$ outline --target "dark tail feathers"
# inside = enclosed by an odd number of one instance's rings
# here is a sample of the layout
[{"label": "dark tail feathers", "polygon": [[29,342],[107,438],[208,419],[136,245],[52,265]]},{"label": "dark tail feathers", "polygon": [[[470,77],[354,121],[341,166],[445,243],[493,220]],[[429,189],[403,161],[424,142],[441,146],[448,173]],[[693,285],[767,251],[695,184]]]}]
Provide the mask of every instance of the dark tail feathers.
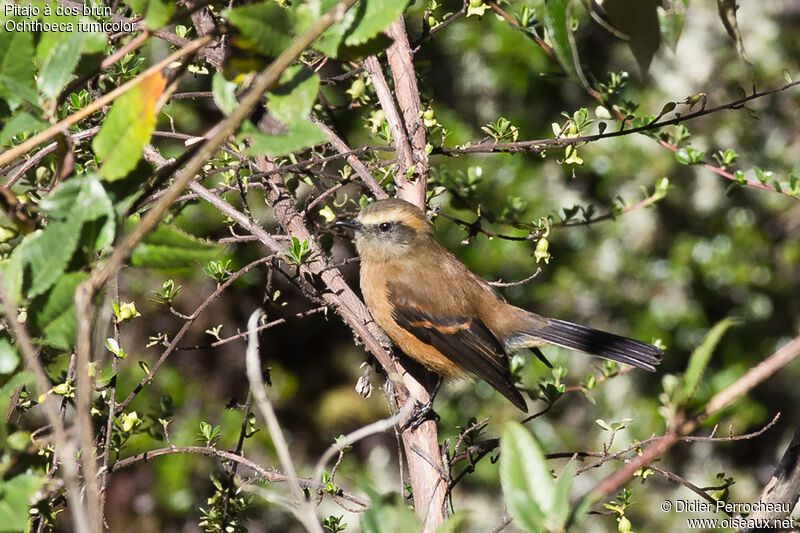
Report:
[{"label": "dark tail feathers", "polygon": [[557,319],[549,319],[547,326],[531,332],[530,334],[553,344],[633,366],[649,371],[655,371],[655,366],[661,362],[662,350],[651,344]]}]

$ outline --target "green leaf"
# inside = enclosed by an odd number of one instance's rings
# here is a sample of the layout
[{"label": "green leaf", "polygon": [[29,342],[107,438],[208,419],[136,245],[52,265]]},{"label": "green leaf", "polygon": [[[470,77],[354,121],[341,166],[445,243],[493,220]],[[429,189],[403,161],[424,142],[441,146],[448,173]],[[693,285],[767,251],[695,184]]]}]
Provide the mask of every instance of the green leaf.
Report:
[{"label": "green leaf", "polygon": [[5,123],[0,131],[0,148],[5,147],[12,137],[21,133],[37,133],[49,125],[49,124],[25,112],[17,114],[7,122]]},{"label": "green leaf", "polygon": [[[6,100],[12,109],[16,109],[24,100],[34,104],[38,104],[38,97],[35,84],[33,32],[1,31],[0,36],[0,97]],[[4,23],[8,20],[20,21],[15,18],[9,19],[0,16],[0,22]]]},{"label": "green leaf", "polygon": [[659,0],[607,0],[602,4],[615,28],[628,36],[628,44],[637,62],[642,74],[646,73],[654,56],[660,45],[660,28],[657,9]]},{"label": "green leaf", "polygon": [[444,523],[443,523],[436,529],[435,533],[457,533],[466,530],[468,526],[468,516],[464,513],[459,513],[448,516]]},{"label": "green leaf", "polygon": [[691,354],[689,363],[682,379],[681,390],[680,394],[676,398],[678,403],[684,403],[690,400],[693,396],[701,378],[703,373],[709,362],[713,351],[727,329],[742,322],[740,319],[732,318],[726,318],[718,323],[708,332],[700,345]]},{"label": "green leaf", "polygon": [[737,52],[745,62],[749,63],[744,47],[736,16],[736,12],[738,8],[736,0],[717,0],[718,12],[721,20],[727,32],[736,45]]},{"label": "green leaf", "polygon": [[522,425],[513,421],[506,424],[501,437],[500,474],[501,484],[509,512],[514,519],[517,526],[526,531],[538,533],[546,531],[555,499],[555,484],[542,452],[532,434]]},{"label": "green leaf", "polygon": [[577,461],[572,460],[561,473],[555,485],[553,504],[550,515],[559,524],[566,524],[570,514],[570,503],[569,499],[571,486],[577,469]]},{"label": "green leaf", "polygon": [[[24,259],[24,246],[20,243],[12,252],[9,258],[0,264],[5,282],[11,306],[16,307],[22,296]],[[1,306],[0,313],[6,312]]]},{"label": "green leaf", "polygon": [[288,124],[307,119],[319,92],[320,81],[318,75],[306,68],[296,66],[288,69],[281,77],[279,85],[268,94],[267,106],[271,114],[280,121]]},{"label": "green leaf", "polygon": [[7,481],[0,482],[0,528],[4,531],[28,531],[30,517],[29,510],[32,496],[47,482],[46,476],[30,474],[20,474]]},{"label": "green leaf", "polygon": [[87,223],[97,222],[96,237],[93,247],[96,251],[112,243],[115,235],[115,219],[113,205],[102,184],[93,173],[74,178],[63,183],[41,201],[40,206],[47,213],[48,217],[54,220],[68,220],[76,232],[80,232],[81,228]]},{"label": "green leaf", "polygon": [[33,300],[29,309],[29,314],[35,327],[41,332],[42,336],[47,344],[56,348],[67,350],[73,346],[75,339],[76,315],[74,305],[74,294],[79,283],[86,279],[87,274],[80,272],[70,272],[61,277],[50,292]]},{"label": "green leaf", "polygon": [[573,81],[587,88],[588,84],[581,70],[570,22],[570,0],[546,0],[544,6],[543,23],[560,65]]},{"label": "green leaf", "polygon": [[103,162],[100,173],[106,180],[113,181],[123,177],[134,168],[141,157],[143,147],[149,140],[156,123],[155,110],[156,101],[166,87],[166,79],[159,73],[155,73],[122,96],[115,102],[104,121],[98,134],[94,139],[92,145],[97,154]]},{"label": "green leaf", "polygon": [[176,3],[171,1],[153,0],[149,0],[144,22],[147,27],[152,30],[160,29],[168,23],[176,7]]},{"label": "green leaf", "polygon": [[213,244],[188,234],[175,226],[162,224],[146,236],[142,242],[135,249],[131,257],[131,263],[135,266],[165,269],[179,269],[191,267],[199,263],[205,263],[219,257],[225,251],[223,246]]},{"label": "green leaf", "polygon": [[675,52],[684,22],[686,9],[686,0],[672,1],[669,6],[658,10],[660,29],[662,37],[670,48]]},{"label": "green leaf", "polygon": [[83,32],[77,31],[72,33],[59,33],[55,34],[60,38],[58,43],[50,49],[40,69],[37,84],[41,92],[49,99],[56,97],[71,78],[73,71],[77,65],[83,46],[84,36]]},{"label": "green leaf", "polygon": [[[19,388],[33,383],[34,379],[32,373],[28,371],[20,371],[10,376],[7,382],[0,387],[0,412],[4,413],[8,413],[8,409],[11,401],[12,394]],[[3,419],[0,419],[0,442],[5,442],[7,438],[7,427]],[[2,500],[2,495],[0,495],[0,500]]]},{"label": "green leaf", "polygon": [[148,29],[153,30],[159,29],[168,23],[175,8],[175,3],[173,2],[158,0],[128,0],[128,3],[134,11],[144,15],[144,22]]},{"label": "green leaf", "polygon": [[247,151],[248,154],[257,154],[264,153],[276,157],[288,154],[299,150],[325,142],[327,138],[321,130],[315,125],[309,121],[305,120],[292,125],[287,133],[282,135],[254,134],[252,137],[252,145]]},{"label": "green leaf", "polygon": [[352,26],[347,30],[344,43],[349,46],[356,46],[366,42],[387,27],[403,13],[409,2],[405,0],[363,0],[355,7],[356,18]]},{"label": "green leaf", "polygon": [[420,522],[414,513],[402,500],[397,493],[381,494],[368,486],[362,486],[363,490],[367,493],[371,503],[370,507],[359,517],[362,533],[388,533],[420,531]]},{"label": "green leaf", "polygon": [[308,69],[300,67],[294,67],[287,70],[282,76],[280,85],[269,94],[267,107],[272,115],[286,126],[287,132],[280,134],[270,134],[256,133],[252,135],[252,145],[247,152],[253,154],[266,153],[273,156],[283,155],[324,142],[328,139],[321,130],[307,119],[319,92],[319,77]]},{"label": "green leaf", "polygon": [[266,2],[234,8],[223,12],[229,22],[239,29],[244,37],[263,53],[270,56],[277,56],[291,44],[292,40],[291,32],[287,31],[292,28],[285,10],[274,2]]},{"label": "green leaf", "polygon": [[216,72],[212,79],[212,92],[214,101],[219,108],[226,116],[235,110],[238,105],[235,92],[236,84],[232,82],[227,81],[221,72]]},{"label": "green leaf", "polygon": [[22,259],[24,280],[29,281],[27,295],[32,298],[42,294],[50,288],[63,273],[76,248],[80,234],[70,221],[57,221],[49,223],[44,229],[28,236],[20,246],[24,246]]},{"label": "green leaf", "polygon": [[[42,22],[65,24],[72,24],[73,31],[61,32],[41,32],[36,47],[36,56],[41,62],[45,62],[51,55],[53,49],[74,35],[78,35],[80,40],[78,53],[100,53],[104,51],[107,43],[106,33],[99,31],[88,32],[86,27],[82,27],[82,31],[76,31],[78,22],[85,23],[96,22],[96,20],[86,15],[73,14],[77,11],[70,10],[70,14],[57,14],[55,9],[51,9],[50,15],[41,14]],[[77,12],[81,12],[82,7],[78,7]]]},{"label": "green leaf", "polygon": [[16,350],[6,338],[0,338],[0,375],[6,375],[12,373],[18,365],[20,360],[19,356]]},{"label": "green leaf", "polygon": [[[351,9],[346,12],[342,21],[333,25],[318,39],[312,45],[314,49],[332,58],[338,58],[338,50],[347,29],[351,26],[356,16],[356,9]],[[324,13],[336,4],[338,0],[310,0],[297,6],[293,13],[296,20],[295,25],[298,33],[304,32]]]}]

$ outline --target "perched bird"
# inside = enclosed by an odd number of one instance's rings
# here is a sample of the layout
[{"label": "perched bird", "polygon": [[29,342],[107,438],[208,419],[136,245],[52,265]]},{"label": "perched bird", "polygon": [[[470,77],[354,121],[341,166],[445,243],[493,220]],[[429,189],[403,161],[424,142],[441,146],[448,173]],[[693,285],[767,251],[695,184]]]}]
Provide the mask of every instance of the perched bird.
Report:
[{"label": "perched bird", "polygon": [[336,222],[355,229],[355,244],[360,257],[360,284],[365,301],[374,319],[403,352],[442,377],[463,377],[468,371],[483,379],[520,409],[527,412],[526,402],[511,380],[508,354],[529,347],[541,355],[537,347],[554,344],[653,372],[661,359],[662,351],[651,344],[556,319],[547,318],[506,303],[487,282],[474,273],[434,239],[431,225],[422,211],[411,203],[398,199],[385,199],[373,203],[364,208],[356,219]]}]

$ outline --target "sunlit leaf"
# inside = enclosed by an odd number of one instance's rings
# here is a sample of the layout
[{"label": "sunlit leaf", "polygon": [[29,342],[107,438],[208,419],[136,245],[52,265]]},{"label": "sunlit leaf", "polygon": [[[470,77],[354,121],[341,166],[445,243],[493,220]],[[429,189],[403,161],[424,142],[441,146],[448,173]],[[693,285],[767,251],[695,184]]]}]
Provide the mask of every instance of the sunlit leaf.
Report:
[{"label": "sunlit leaf", "polygon": [[0,148],[4,147],[12,137],[21,133],[36,133],[47,127],[47,123],[38,119],[30,114],[25,112],[20,112],[4,124],[0,132]]},{"label": "sunlit leaf", "polygon": [[526,531],[538,533],[546,531],[546,525],[555,500],[555,484],[543,454],[532,434],[523,426],[516,422],[508,422],[504,428],[500,443],[501,450],[500,461],[500,479],[508,510],[518,527]]},{"label": "sunlit leaf", "polygon": [[739,30],[736,14],[738,8],[736,0],[717,0],[718,13],[723,24],[728,34],[734,42],[738,53],[745,62],[750,63],[745,50],[741,34]]},{"label": "sunlit leaf", "polygon": [[[16,109],[23,101],[38,103],[34,75],[34,59],[33,32],[1,31],[0,36],[0,98],[5,99],[12,109]],[[3,17],[0,21],[10,20]]]},{"label": "sunlit leaf", "polygon": [[162,224],[147,235],[144,239],[135,249],[131,257],[131,263],[136,266],[166,269],[175,269],[190,268],[217,258],[223,253],[225,247],[213,244],[188,234],[174,226]]},{"label": "sunlit leaf", "polygon": [[695,349],[690,357],[689,363],[686,371],[683,377],[681,391],[678,401],[682,403],[690,400],[693,396],[701,378],[709,362],[714,349],[728,328],[739,323],[740,319],[730,318],[726,318],[718,323],[708,332],[700,345]]},{"label": "sunlit leaf", "polygon": [[44,340],[48,345],[61,349],[67,350],[75,343],[76,316],[74,304],[74,294],[78,284],[88,276],[84,273],[78,272],[72,272],[61,277],[50,292],[35,299],[31,304],[29,312],[34,325],[41,333]]},{"label": "sunlit leaf", "polygon": [[364,43],[388,26],[403,13],[408,4],[408,0],[362,0],[355,8],[356,18],[353,26],[348,29],[345,35],[345,45],[354,46]]},{"label": "sunlit leaf", "polygon": [[570,17],[570,0],[548,0],[544,4],[543,22],[559,63],[567,74],[577,83],[583,86],[589,86],[581,70],[577,52],[572,33]]},{"label": "sunlit leaf", "polygon": [[49,223],[46,228],[28,236],[20,246],[24,247],[22,253],[23,268],[26,284],[29,288],[26,293],[30,297],[35,297],[47,291],[63,273],[76,248],[80,234],[69,220]]},{"label": "sunlit leaf", "polygon": [[38,491],[47,481],[46,476],[24,473],[16,476],[6,481],[0,481],[0,518],[0,523],[3,531],[27,531],[30,517],[29,511],[30,501],[34,493]]},{"label": "sunlit leaf", "polygon": [[149,140],[155,125],[155,105],[158,98],[162,93],[166,85],[166,80],[160,73],[156,72],[119,98],[112,107],[92,145],[97,154],[103,162],[100,171],[102,177],[110,181],[122,178],[135,167],[141,157],[143,147]]},{"label": "sunlit leaf", "polygon": [[269,1],[230,9],[225,12],[229,22],[241,31],[241,36],[258,48],[261,52],[270,56],[277,56],[292,43],[290,31],[291,26],[286,11],[275,2]]},{"label": "sunlit leaf", "polygon": [[167,0],[128,0],[128,3],[134,11],[144,15],[144,24],[151,30],[156,30],[161,28],[168,23],[177,3]]}]

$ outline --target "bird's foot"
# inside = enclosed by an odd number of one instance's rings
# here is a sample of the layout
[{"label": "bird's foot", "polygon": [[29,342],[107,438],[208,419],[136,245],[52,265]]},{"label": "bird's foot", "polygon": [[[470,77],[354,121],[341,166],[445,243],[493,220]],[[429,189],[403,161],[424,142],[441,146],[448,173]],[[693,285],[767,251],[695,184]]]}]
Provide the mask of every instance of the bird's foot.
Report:
[{"label": "bird's foot", "polygon": [[439,415],[433,410],[433,398],[425,404],[417,402],[411,415],[401,427],[401,431],[411,430],[415,430],[423,423],[429,420],[439,421]]}]

